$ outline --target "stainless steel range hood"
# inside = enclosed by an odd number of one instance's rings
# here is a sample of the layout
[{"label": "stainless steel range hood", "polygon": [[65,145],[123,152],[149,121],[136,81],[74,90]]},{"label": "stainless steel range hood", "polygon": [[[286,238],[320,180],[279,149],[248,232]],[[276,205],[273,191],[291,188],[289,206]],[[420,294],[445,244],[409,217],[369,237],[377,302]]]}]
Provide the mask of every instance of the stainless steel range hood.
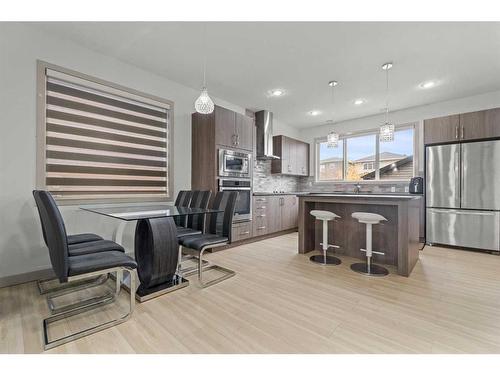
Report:
[{"label": "stainless steel range hood", "polygon": [[273,155],[273,113],[266,110],[263,110],[255,113],[256,133],[256,150],[257,154],[256,158],[261,160],[278,159],[280,157]]}]

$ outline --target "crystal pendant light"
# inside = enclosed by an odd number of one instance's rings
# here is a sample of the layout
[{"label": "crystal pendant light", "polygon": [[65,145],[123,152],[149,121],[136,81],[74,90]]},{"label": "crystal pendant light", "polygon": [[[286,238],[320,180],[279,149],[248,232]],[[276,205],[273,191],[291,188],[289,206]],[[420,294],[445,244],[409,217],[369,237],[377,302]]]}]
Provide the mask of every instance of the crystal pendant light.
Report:
[{"label": "crystal pendant light", "polygon": [[[327,147],[330,148],[336,148],[338,147],[339,139],[339,134],[334,131],[331,131],[327,136]],[[334,104],[334,87],[338,85],[338,81],[331,81],[328,83],[331,88],[332,86],[332,117],[331,124],[334,125],[333,117],[334,115],[334,110],[333,112]]]},{"label": "crystal pendant light", "polygon": [[386,98],[385,117],[385,121],[380,127],[379,141],[383,142],[390,142],[394,141],[394,124],[389,121],[389,71],[393,66],[393,62],[389,62],[382,65],[382,69],[386,71]]},{"label": "crystal pendant light", "polygon": [[214,110],[214,103],[208,94],[208,91],[206,87],[206,58],[205,56],[203,67],[203,85],[200,96],[196,100],[194,104],[195,109],[197,113],[204,114],[211,114]]}]

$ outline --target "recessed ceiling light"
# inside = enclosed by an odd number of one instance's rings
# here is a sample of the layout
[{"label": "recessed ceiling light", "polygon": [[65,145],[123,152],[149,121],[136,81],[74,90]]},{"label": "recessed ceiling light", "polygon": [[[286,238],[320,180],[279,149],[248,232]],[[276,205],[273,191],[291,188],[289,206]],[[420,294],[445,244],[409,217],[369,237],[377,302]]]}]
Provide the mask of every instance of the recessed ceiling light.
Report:
[{"label": "recessed ceiling light", "polygon": [[360,105],[364,103],[366,101],[363,99],[356,99],[354,102],[355,105]]},{"label": "recessed ceiling light", "polygon": [[272,89],[274,90],[270,90],[268,93],[269,96],[278,97],[284,95],[285,91],[282,89]]},{"label": "recessed ceiling light", "polygon": [[426,81],[428,82],[424,82],[419,85],[420,88],[424,89],[428,89],[433,87],[437,84],[436,83],[435,81]]},{"label": "recessed ceiling light", "polygon": [[307,113],[312,116],[317,116],[321,114],[321,111],[317,110],[312,110]]}]

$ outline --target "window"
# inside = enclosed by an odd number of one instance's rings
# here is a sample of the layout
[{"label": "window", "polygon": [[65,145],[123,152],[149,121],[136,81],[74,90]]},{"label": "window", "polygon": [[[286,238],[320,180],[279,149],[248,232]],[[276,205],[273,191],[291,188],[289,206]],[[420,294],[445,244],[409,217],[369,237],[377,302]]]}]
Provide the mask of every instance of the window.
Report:
[{"label": "window", "polygon": [[343,143],[339,142],[338,148],[329,148],[326,141],[324,142],[320,142],[318,146],[319,150],[320,159],[319,168],[319,176],[320,180],[324,181],[335,180],[343,180],[343,165],[344,161],[343,154]]},{"label": "window", "polygon": [[379,142],[378,131],[376,130],[362,134],[346,137],[342,137],[337,148],[328,148],[326,141],[322,139],[317,141],[317,157],[318,163],[316,181],[361,181],[380,180],[405,181],[414,176],[414,152],[415,146],[414,137],[415,129],[413,125],[396,128],[394,142]]},{"label": "window", "polygon": [[169,156],[170,144],[170,126],[169,117],[172,103],[123,88],[40,62],[39,67],[39,164],[38,178],[39,186],[47,189],[59,200],[107,201],[111,200],[157,200],[170,198],[172,182]]},{"label": "window", "polygon": [[346,180],[353,181],[357,181],[366,179],[367,171],[364,168],[365,164],[372,164],[375,162],[376,152],[376,134],[370,134],[368,135],[350,137],[346,139],[347,153],[347,167]]}]

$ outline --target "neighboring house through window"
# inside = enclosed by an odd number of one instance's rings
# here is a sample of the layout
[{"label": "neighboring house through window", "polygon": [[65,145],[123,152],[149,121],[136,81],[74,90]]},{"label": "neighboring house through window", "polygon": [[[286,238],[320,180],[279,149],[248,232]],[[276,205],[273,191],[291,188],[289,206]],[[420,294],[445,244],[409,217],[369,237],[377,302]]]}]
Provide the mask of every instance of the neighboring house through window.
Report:
[{"label": "neighboring house through window", "polygon": [[414,174],[414,162],[413,158],[415,147],[415,125],[396,128],[394,142],[380,142],[377,131],[369,132],[358,135],[354,135],[347,137],[342,137],[337,148],[328,148],[326,140],[321,139],[316,142],[316,159],[318,172],[316,181],[357,181],[380,180],[409,180]]}]

